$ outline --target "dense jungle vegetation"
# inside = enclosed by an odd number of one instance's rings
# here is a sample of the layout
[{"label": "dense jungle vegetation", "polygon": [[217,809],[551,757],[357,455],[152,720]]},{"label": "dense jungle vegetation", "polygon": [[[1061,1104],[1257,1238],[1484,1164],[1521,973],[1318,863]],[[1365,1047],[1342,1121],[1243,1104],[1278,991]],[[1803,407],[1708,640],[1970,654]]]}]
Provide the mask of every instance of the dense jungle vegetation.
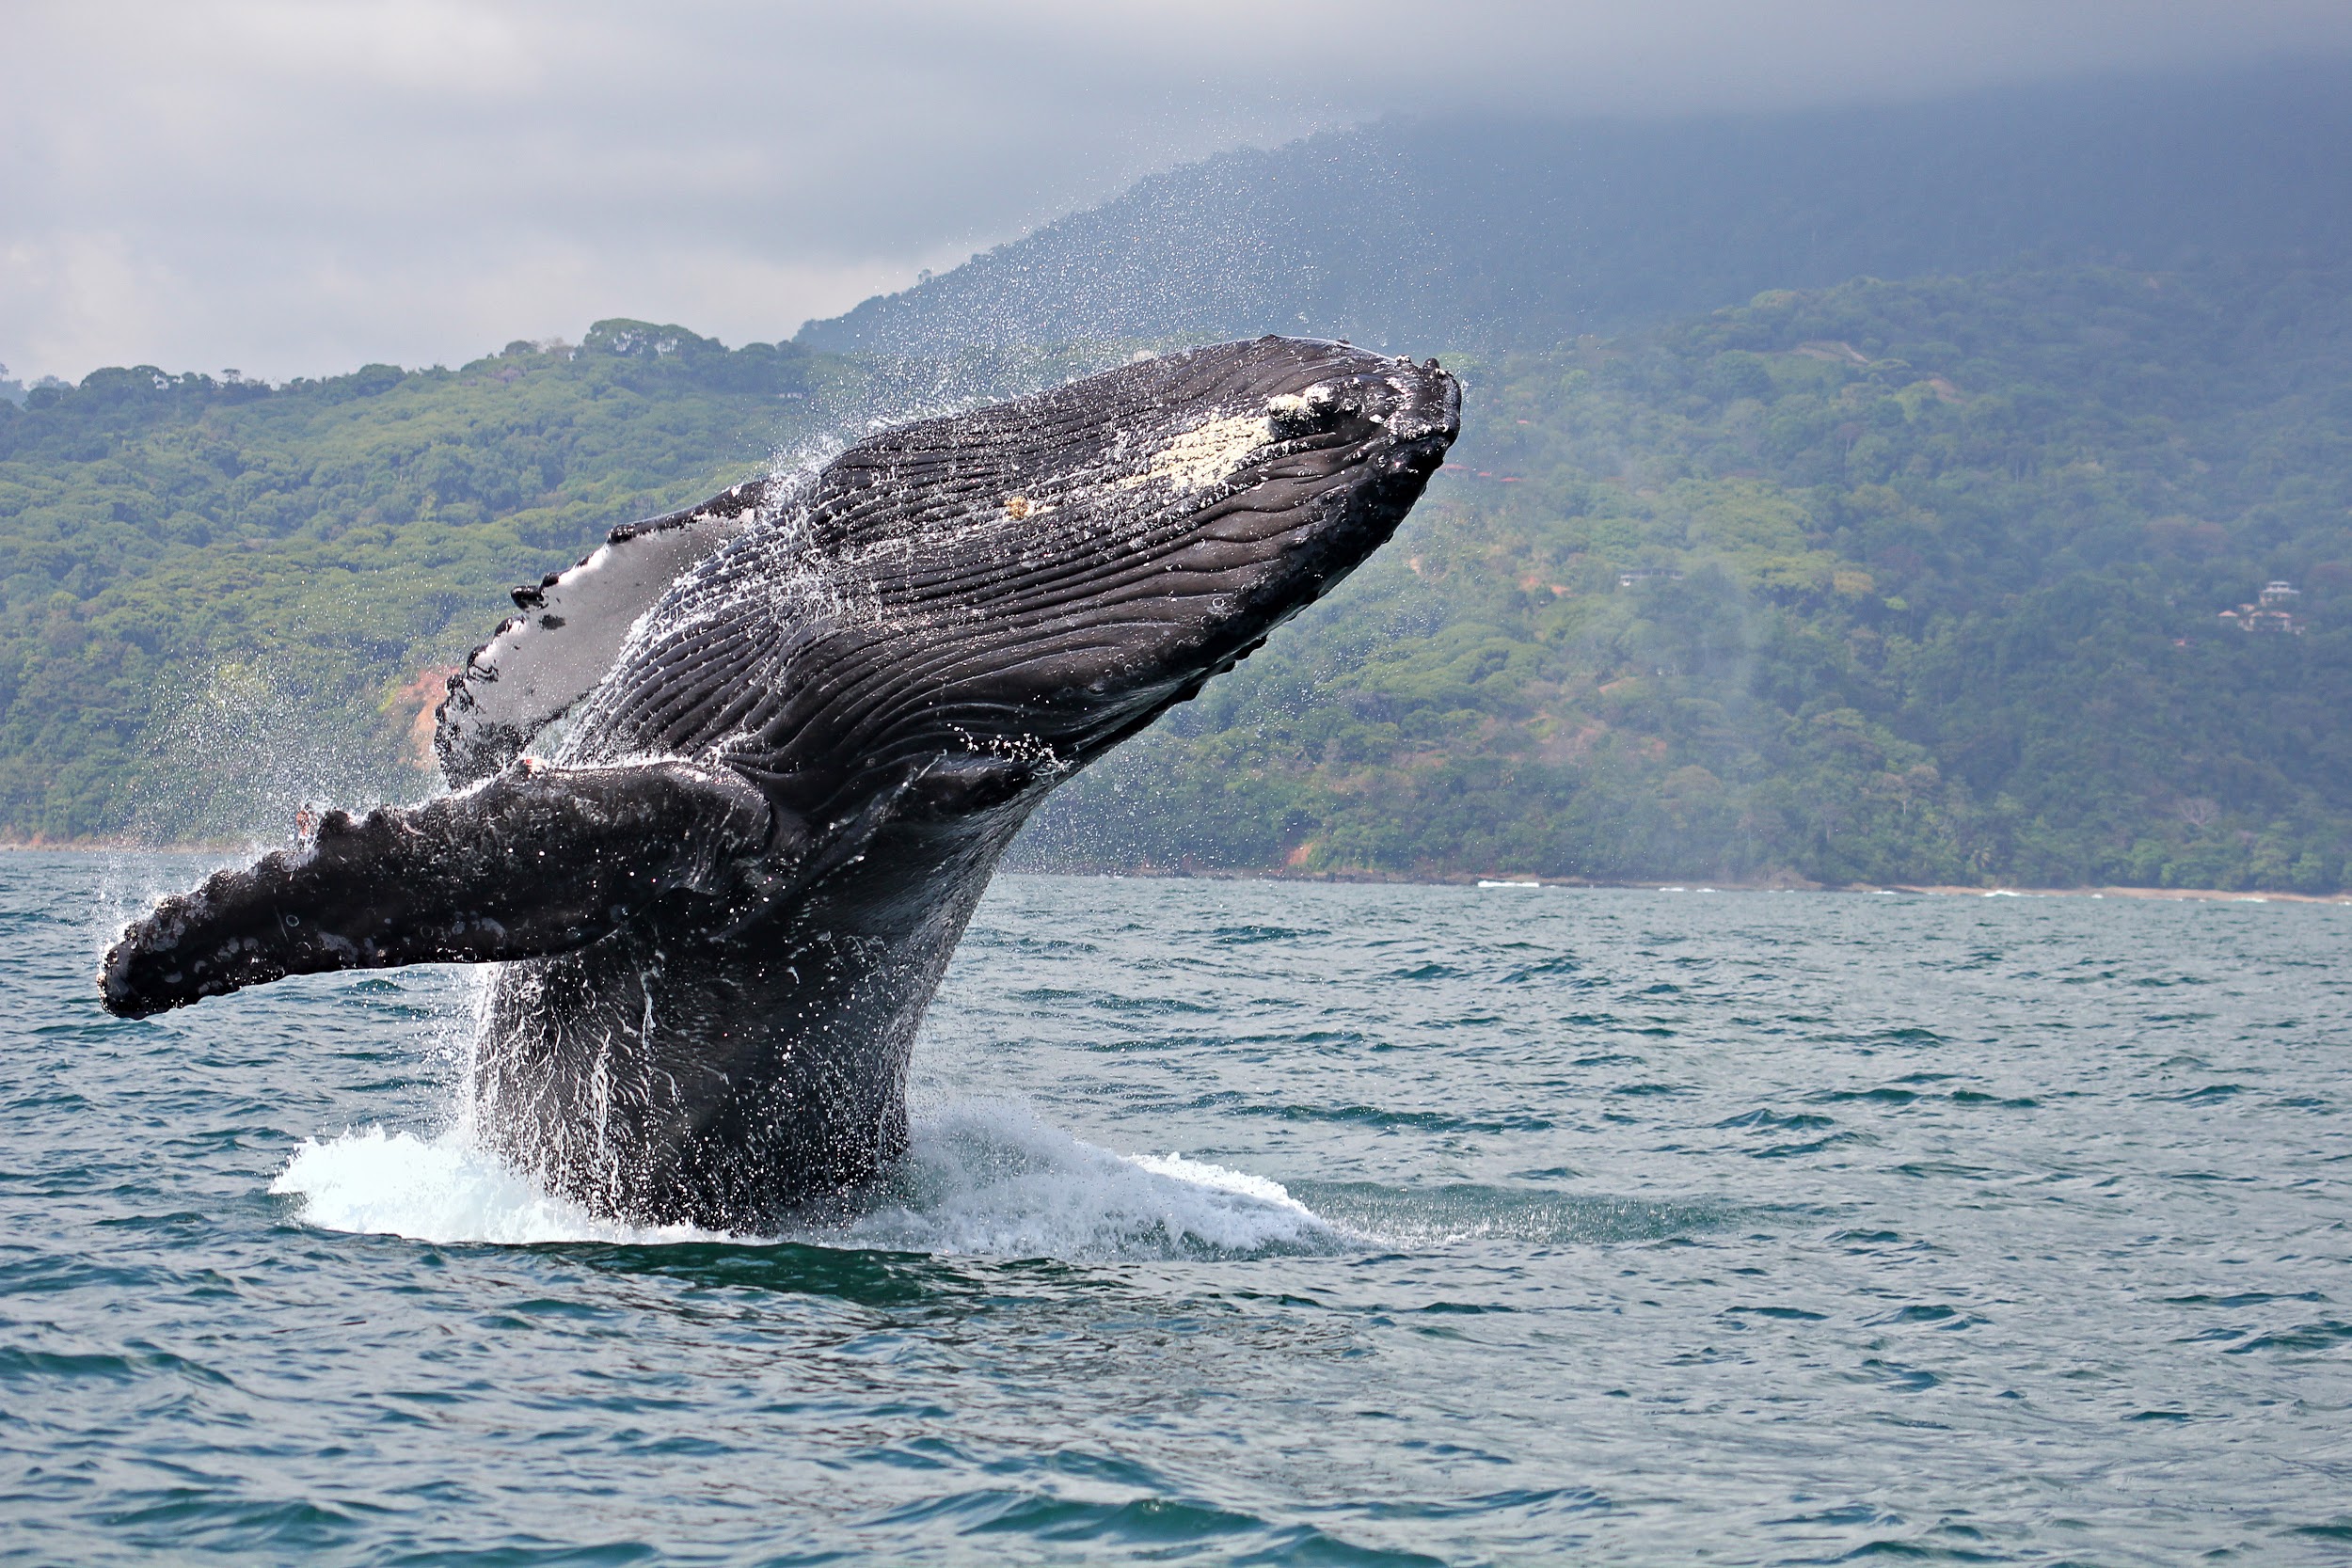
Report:
[{"label": "dense jungle vegetation", "polygon": [[[1398,541],[1247,664],[1052,801],[1017,851],[1026,863],[1649,879],[2156,884],[2335,890],[2352,870],[2352,277],[2283,264],[2159,273],[2069,268],[1783,292],[1661,329],[1454,361],[1470,387],[1464,443]],[[294,800],[421,791],[418,727],[446,666],[497,622],[506,585],[574,558],[613,523],[702,496],[877,405],[877,366],[782,345],[728,350],[679,329],[615,321],[573,348],[520,343],[455,371],[368,370],[278,388],[115,369],[0,412],[0,832],[18,839],[194,835],[276,822]],[[2276,578],[2294,581],[2299,633],[2241,631],[2218,619]]]},{"label": "dense jungle vegetation", "polygon": [[278,388],[142,368],[100,370],[72,389],[35,388],[22,407],[0,404],[0,834],[56,842],[123,834],[166,839],[239,830],[291,810],[289,797],[349,800],[423,787],[418,721],[441,695],[430,671],[453,664],[509,610],[505,587],[573,561],[614,524],[703,498],[748,474],[814,425],[829,364],[789,345],[728,349],[678,328],[619,321],[599,324],[578,348],[520,342],[458,370],[405,372],[387,364]]},{"label": "dense jungle vegetation", "polygon": [[[1025,845],[1041,860],[1422,872],[1503,870],[1574,877],[2338,888],[2352,873],[2352,276],[2250,266],[2190,275],[2081,270],[1785,292],[1655,333],[1463,364],[1470,413],[1457,456],[1393,546],[1232,676],[1055,801]],[[2244,631],[2219,618],[2275,578],[2294,581],[2299,633]]]}]

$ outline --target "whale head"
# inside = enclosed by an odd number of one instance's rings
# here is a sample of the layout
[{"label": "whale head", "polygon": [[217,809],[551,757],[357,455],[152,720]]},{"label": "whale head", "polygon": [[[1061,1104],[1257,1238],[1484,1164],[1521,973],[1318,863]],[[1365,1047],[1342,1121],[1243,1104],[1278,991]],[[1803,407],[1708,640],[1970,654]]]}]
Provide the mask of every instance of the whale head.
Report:
[{"label": "whale head", "polygon": [[894,781],[916,779],[946,812],[1034,796],[1136,732],[1252,651],[1276,626],[1329,590],[1392,534],[1459,434],[1459,383],[1437,366],[1321,341],[1266,338],[1144,360],[1036,396],[881,433],[780,493],[775,522],[742,533],[678,581],[590,709],[576,755],[585,760],[653,753],[712,757],[754,778],[799,811],[837,813]]},{"label": "whale head", "polygon": [[1322,342],[1267,340],[1156,360],[1022,413],[1052,432],[1022,474],[1007,475],[993,507],[942,541],[943,576],[962,576],[965,596],[930,627],[963,641],[952,669],[926,694],[935,712],[993,744],[1082,767],[1256,648],[1275,627],[1331,589],[1391,535],[1441,462],[1459,427],[1459,385],[1438,368]]}]

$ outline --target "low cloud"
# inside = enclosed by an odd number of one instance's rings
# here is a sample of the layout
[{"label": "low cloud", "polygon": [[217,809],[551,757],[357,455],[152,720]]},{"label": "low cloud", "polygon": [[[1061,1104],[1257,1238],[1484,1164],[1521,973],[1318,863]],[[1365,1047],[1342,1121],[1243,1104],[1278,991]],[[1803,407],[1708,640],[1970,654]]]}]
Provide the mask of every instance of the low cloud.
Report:
[{"label": "low cloud", "polygon": [[328,6],[265,0],[122,5],[14,6],[0,63],[0,356],[22,377],[131,361],[277,377],[343,370],[366,359],[454,363],[517,337],[573,335],[600,315],[671,319],[734,341],[777,338],[1184,159],[1388,114],[1502,109],[1535,115],[1675,115],[1920,96],[2012,80],[2170,70],[2352,49],[2352,13],[2337,0],[2225,4],[2196,0],[1953,0],[1658,4],[1439,5],[1373,0],[1106,6],[1040,0],[981,8],[902,0],[855,8],[358,0]]}]

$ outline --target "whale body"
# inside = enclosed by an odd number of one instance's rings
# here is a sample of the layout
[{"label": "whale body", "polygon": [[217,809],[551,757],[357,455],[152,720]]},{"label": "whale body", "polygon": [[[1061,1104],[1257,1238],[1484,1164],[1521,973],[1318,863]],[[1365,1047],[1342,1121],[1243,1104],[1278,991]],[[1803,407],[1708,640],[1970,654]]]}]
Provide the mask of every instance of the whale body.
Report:
[{"label": "whale body", "polygon": [[1269,338],[1146,359],[1031,397],[882,432],[812,470],[746,483],[699,507],[622,529],[579,566],[514,591],[519,612],[468,659],[437,717],[437,750],[453,791],[414,807],[326,815],[313,843],[214,877],[133,923],[104,958],[100,986],[109,1010],[137,1017],[294,974],[446,961],[497,964],[472,1075],[478,1135],[558,1193],[631,1221],[742,1228],[871,1179],[905,1148],[907,1069],[919,1020],[1002,852],[1044,794],[1239,660],[1391,537],[1459,433],[1459,385],[1438,368],[1327,341]]}]

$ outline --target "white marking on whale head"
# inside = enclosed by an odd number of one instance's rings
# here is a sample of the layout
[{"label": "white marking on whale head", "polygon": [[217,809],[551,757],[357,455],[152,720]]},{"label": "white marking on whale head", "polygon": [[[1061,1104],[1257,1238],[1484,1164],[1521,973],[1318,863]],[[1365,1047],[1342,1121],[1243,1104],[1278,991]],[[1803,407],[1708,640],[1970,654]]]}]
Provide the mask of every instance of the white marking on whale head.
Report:
[{"label": "white marking on whale head", "polygon": [[1181,434],[1152,454],[1144,471],[1119,480],[1119,488],[1133,488],[1156,479],[1167,479],[1179,490],[1191,491],[1219,483],[1238,469],[1248,455],[1274,438],[1273,420],[1262,413],[1212,419]]}]

